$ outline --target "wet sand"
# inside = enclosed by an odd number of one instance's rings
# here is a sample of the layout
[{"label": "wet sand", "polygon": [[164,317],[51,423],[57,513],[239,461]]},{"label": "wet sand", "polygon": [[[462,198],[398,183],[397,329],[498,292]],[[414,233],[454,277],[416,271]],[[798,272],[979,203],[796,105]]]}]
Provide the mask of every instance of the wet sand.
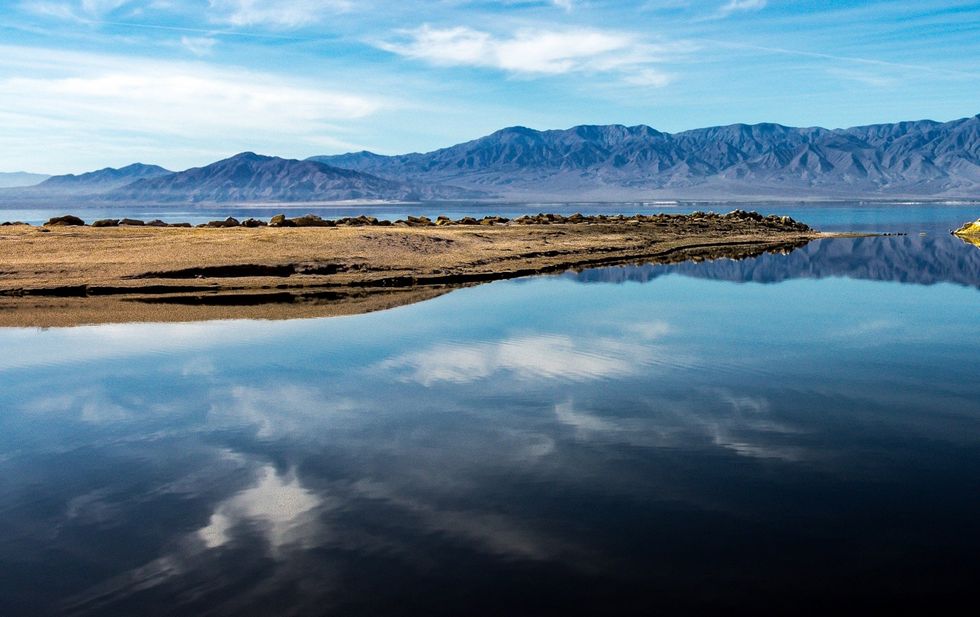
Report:
[{"label": "wet sand", "polygon": [[478,225],[447,224],[439,226],[236,227],[222,228],[28,226],[16,225],[0,227],[0,326],[55,326],[138,321],[186,321],[240,318],[275,319],[343,315],[379,310],[432,298],[459,287],[494,280],[603,265],[634,263],[668,263],[692,259],[739,258],[771,251],[785,251],[826,235],[787,219],[738,216],[657,216],[575,222]]}]

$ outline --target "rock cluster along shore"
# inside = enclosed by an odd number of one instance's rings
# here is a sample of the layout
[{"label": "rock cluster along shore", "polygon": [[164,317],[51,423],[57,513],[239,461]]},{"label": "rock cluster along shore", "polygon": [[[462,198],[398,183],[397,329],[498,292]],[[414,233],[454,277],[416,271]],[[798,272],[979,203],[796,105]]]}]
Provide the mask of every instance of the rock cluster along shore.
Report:
[{"label": "rock cluster along shore", "polygon": [[[498,216],[486,216],[481,218],[465,217],[455,220],[445,216],[439,216],[434,220],[424,216],[411,216],[393,221],[381,219],[365,215],[335,219],[325,219],[313,214],[290,218],[282,214],[275,215],[268,222],[253,218],[242,221],[232,217],[200,224],[198,228],[315,227],[362,227],[369,226],[424,227],[458,225],[467,226],[577,224],[628,224],[655,223],[668,224],[681,218],[695,222],[702,219],[706,223],[719,220],[740,221],[753,221],[785,230],[810,231],[810,227],[787,216],[765,216],[753,211],[734,210],[726,214],[699,211],[684,215],[653,214],[649,215],[585,215],[578,213],[567,216],[559,214],[546,214],[526,215],[512,219]],[[99,219],[91,223],[91,227],[143,226],[148,227],[193,227],[188,223],[167,223],[161,220],[144,221],[136,219]],[[77,216],[68,215],[51,218],[43,227],[74,226],[86,226],[85,222]],[[21,222],[6,222],[1,225],[26,225]]]}]

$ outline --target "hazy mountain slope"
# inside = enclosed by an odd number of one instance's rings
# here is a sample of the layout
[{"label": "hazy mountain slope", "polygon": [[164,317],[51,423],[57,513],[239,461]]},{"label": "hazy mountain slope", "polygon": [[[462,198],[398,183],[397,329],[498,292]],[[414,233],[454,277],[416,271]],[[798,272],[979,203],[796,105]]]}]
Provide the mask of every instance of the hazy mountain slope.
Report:
[{"label": "hazy mountain slope", "polygon": [[28,187],[36,185],[51,177],[44,174],[39,174],[24,172],[0,172],[0,188],[11,188]]},{"label": "hazy mountain slope", "polygon": [[336,168],[319,162],[285,159],[246,152],[203,167],[189,169],[158,178],[141,180],[107,193],[104,197],[109,200],[213,202],[296,201],[332,201],[358,199],[387,200],[450,199],[483,196],[478,192],[451,187],[393,181],[352,170]]},{"label": "hazy mountain slope", "polygon": [[511,196],[536,195],[600,197],[717,197],[747,195],[835,197],[872,196],[980,196],[980,116],[943,123],[923,121],[839,129],[797,128],[771,124],[721,126],[669,134],[644,126],[580,126],[565,130],[538,131],[522,127],[506,128],[485,137],[440,150],[387,157],[365,152],[311,158],[328,164],[397,179],[442,182],[501,191]]},{"label": "hazy mountain slope", "polygon": [[31,188],[32,192],[66,193],[75,194],[90,194],[103,193],[141,179],[162,177],[174,173],[159,166],[136,163],[120,168],[107,168],[76,175],[72,174],[53,176]]}]

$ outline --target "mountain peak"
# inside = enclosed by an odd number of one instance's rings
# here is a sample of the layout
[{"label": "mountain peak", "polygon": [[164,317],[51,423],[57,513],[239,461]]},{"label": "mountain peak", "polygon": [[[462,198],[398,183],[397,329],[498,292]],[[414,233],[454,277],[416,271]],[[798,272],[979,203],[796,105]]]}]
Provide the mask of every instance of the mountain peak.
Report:
[{"label": "mountain peak", "polygon": [[977,117],[942,123],[915,121],[831,130],[819,127],[793,127],[770,122],[709,127],[667,134],[645,125],[578,125],[567,129],[539,131],[522,126],[510,126],[483,137],[427,153],[414,153],[388,157],[352,155],[314,157],[328,164],[395,179],[446,183],[464,187],[497,189],[510,199],[586,199],[607,200],[661,198],[729,199],[750,196],[801,196],[827,198],[890,196],[934,196],[977,197],[980,193],[980,130]]},{"label": "mountain peak", "polygon": [[76,175],[72,174],[53,176],[31,188],[41,191],[66,192],[77,194],[86,194],[99,193],[128,184],[136,180],[159,177],[171,174],[172,172],[160,166],[136,163],[120,168],[108,167],[94,171]]},{"label": "mountain peak", "polygon": [[260,201],[277,202],[337,201],[362,199],[379,200],[458,199],[483,195],[454,187],[430,186],[418,183],[413,184],[381,178],[370,174],[336,167],[314,160],[300,160],[261,155],[251,152],[244,152],[203,167],[194,168],[157,178],[137,181],[105,194],[105,199],[156,202],[223,202],[240,203]]},{"label": "mountain peak", "polygon": [[276,157],[264,155],[260,155],[251,151],[246,151],[234,155],[224,160],[225,161],[249,161],[253,162],[262,161],[268,161],[280,157]]}]

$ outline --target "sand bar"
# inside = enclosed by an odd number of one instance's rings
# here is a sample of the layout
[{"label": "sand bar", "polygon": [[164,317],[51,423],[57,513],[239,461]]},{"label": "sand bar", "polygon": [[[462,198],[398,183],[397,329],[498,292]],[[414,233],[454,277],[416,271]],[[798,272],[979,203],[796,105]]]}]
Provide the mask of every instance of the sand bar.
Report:
[{"label": "sand bar", "polygon": [[0,326],[55,326],[138,321],[185,321],[238,318],[276,319],[341,315],[373,311],[428,299],[462,286],[501,279],[603,265],[634,263],[668,263],[691,259],[735,258],[791,249],[826,235],[789,219],[742,213],[734,215],[669,215],[552,221],[541,219],[519,223],[418,225],[354,224],[329,227],[241,227],[187,228],[135,226],[101,227],[11,225],[0,227]]}]

